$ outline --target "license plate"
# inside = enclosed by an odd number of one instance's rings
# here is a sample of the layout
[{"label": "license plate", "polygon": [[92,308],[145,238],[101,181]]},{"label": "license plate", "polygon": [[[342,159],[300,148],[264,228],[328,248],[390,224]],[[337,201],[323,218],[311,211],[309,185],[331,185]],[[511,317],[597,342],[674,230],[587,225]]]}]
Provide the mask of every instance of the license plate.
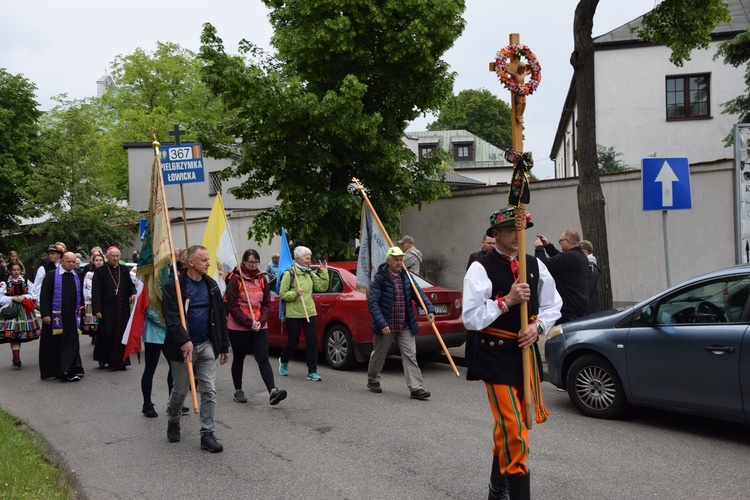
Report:
[{"label": "license plate", "polygon": [[[437,315],[442,314],[447,314],[448,312],[448,305],[446,304],[434,304],[433,306],[435,310],[435,314]],[[421,307],[418,306],[418,314],[423,316],[426,315],[424,311]]]}]

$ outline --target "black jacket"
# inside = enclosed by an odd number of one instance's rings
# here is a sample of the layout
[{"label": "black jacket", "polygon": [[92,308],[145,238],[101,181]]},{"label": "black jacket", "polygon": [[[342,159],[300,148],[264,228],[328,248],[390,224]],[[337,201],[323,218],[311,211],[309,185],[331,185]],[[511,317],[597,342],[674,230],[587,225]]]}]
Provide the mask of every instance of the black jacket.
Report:
[{"label": "black jacket", "polygon": [[[162,308],[165,324],[167,329],[163,351],[169,361],[185,361],[180,349],[182,345],[191,340],[188,331],[184,329],[181,323],[174,278],[169,278],[164,287],[162,301]],[[229,353],[229,342],[227,326],[227,315],[222,295],[217,283],[211,278],[203,275],[203,281],[209,290],[210,302],[210,329],[211,341],[215,357],[222,353]],[[186,285],[187,273],[182,273],[179,277],[183,306],[186,310],[185,306],[189,298]]]},{"label": "black jacket", "polygon": [[[589,274],[588,258],[580,247],[575,247],[563,252],[559,251],[551,243],[546,246],[535,246],[535,256],[546,265],[556,284],[556,288],[562,299],[563,303],[561,311],[562,317],[558,323],[565,322],[587,314],[589,302],[588,278]],[[545,256],[545,249],[549,256]]]}]

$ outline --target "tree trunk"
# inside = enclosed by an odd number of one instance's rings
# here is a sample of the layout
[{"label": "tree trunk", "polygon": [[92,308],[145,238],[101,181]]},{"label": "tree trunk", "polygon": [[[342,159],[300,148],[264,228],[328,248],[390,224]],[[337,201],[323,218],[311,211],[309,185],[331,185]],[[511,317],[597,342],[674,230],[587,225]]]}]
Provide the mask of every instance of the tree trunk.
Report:
[{"label": "tree trunk", "polygon": [[574,51],[570,57],[574,72],[577,108],[577,143],[575,147],[574,158],[578,164],[579,179],[578,196],[579,214],[584,238],[592,242],[601,272],[599,284],[599,304],[601,310],[612,309],[612,293],[605,211],[605,201],[599,180],[596,147],[595,88],[594,46],[592,36],[593,20],[599,0],[580,0],[576,8],[574,20]]}]

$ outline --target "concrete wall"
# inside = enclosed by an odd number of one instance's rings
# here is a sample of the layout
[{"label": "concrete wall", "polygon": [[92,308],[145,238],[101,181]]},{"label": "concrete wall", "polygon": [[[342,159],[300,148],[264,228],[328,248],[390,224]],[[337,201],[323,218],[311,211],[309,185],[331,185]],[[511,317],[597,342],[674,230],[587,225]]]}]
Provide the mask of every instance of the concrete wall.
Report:
[{"label": "concrete wall", "polygon": [[[643,212],[640,171],[608,175],[601,178],[605,199],[613,295],[614,302],[637,302],[667,287],[661,211]],[[423,274],[446,287],[461,289],[469,254],[479,249],[482,235],[488,227],[489,214],[507,204],[508,188],[493,186],[457,192],[432,204],[425,204],[421,211],[410,210],[402,217],[402,233],[413,236],[417,247],[424,253]],[[693,209],[668,212],[672,279],[673,285],[696,275],[735,264],[734,237],[733,168],[728,161],[720,165],[691,167]],[[531,202],[528,209],[536,225],[526,233],[531,254],[534,235],[543,234],[555,243],[563,230],[570,228],[582,232],[577,204],[577,179],[558,179],[535,182],[531,184]],[[593,241],[596,255],[597,241]]]}]

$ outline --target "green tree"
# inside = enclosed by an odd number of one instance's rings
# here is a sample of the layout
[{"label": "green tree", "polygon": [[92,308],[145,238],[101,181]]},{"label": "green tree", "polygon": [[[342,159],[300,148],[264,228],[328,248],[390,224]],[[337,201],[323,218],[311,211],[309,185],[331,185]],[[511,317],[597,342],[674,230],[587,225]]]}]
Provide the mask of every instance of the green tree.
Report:
[{"label": "green tree", "polygon": [[101,106],[97,109],[103,132],[102,149],[102,160],[106,166],[99,173],[102,179],[110,184],[116,197],[126,200],[128,187],[127,154],[122,147],[123,142],[152,141],[151,130],[155,129],[160,142],[171,142],[166,132],[178,124],[189,133],[181,139],[195,141],[202,129],[213,130],[218,122],[229,118],[220,107],[221,102],[214,98],[200,78],[202,63],[194,53],[173,43],[157,43],[156,51],[148,52],[140,48],[128,55],[118,55],[112,65],[112,75],[116,85],[101,98]]},{"label": "green tree", "polygon": [[104,164],[105,149],[102,144],[106,139],[99,128],[100,109],[96,103],[80,101],[68,102],[58,99],[58,106],[45,115],[40,125],[41,131],[39,145],[40,161],[28,179],[26,188],[29,199],[27,214],[36,217],[45,217],[45,221],[33,226],[31,230],[32,234],[44,235],[46,241],[63,241],[69,249],[125,244],[131,242],[137,228],[138,214],[127,208],[123,202],[114,196],[111,186],[100,174]]},{"label": "green tree", "polygon": [[4,68],[0,68],[0,180],[0,230],[16,228],[19,222],[18,218],[22,213],[26,200],[23,194],[23,187],[36,159],[38,134],[38,121],[42,114],[35,99],[36,85],[21,75],[11,75]]},{"label": "green tree", "polygon": [[[587,239],[596,242],[598,262],[601,270],[599,290],[600,308],[607,309],[612,307],[612,293],[605,211],[605,202],[598,174],[595,110],[595,94],[594,47],[592,35],[593,21],[599,0],[579,0],[574,15],[574,49],[570,60],[574,70],[578,112],[578,136],[576,148],[576,157],[579,167],[578,206],[583,232]],[[692,48],[705,46],[710,39],[710,33],[717,24],[729,20],[728,9],[723,0],[664,0],[653,10],[644,16],[643,26],[638,33],[641,40],[668,45],[672,50],[671,61],[678,66],[688,59]]]},{"label": "green tree", "polygon": [[619,157],[624,155],[623,154],[614,150],[614,147],[607,147],[597,144],[597,153],[598,173],[601,174],[619,172],[630,170],[630,168],[620,160],[616,159]]},{"label": "green tree", "polygon": [[464,129],[498,147],[508,146],[512,145],[512,128],[510,107],[503,101],[486,89],[468,89],[461,91],[458,95],[450,97],[446,103],[441,106],[437,119],[427,126],[427,130],[455,130]]},{"label": "green tree", "polygon": [[[270,239],[283,225],[294,240],[335,257],[352,257],[352,241],[358,234],[361,200],[346,191],[352,177],[358,177],[369,190],[378,214],[391,232],[398,227],[398,217],[408,208],[434,199],[448,190],[442,180],[444,173],[440,154],[420,162],[401,140],[407,124],[423,112],[436,111],[452,92],[453,75],[441,57],[463,31],[464,0],[410,0],[381,2],[342,0],[263,0],[271,10],[269,17],[275,30],[272,42],[277,51],[275,58],[266,57],[246,41],[241,44],[242,57],[227,55],[213,25],[204,25],[200,55],[205,63],[204,79],[214,93],[219,94],[235,119],[216,132],[242,138],[242,157],[228,174],[246,179],[232,192],[240,199],[278,193],[278,205],[257,215],[247,234],[257,240]],[[201,142],[218,144],[206,136]]]},{"label": "green tree", "polygon": [[[720,43],[714,58],[723,57],[724,63],[732,66],[736,68],[744,64],[746,64],[744,77],[746,86],[745,94],[741,95],[722,104],[723,109],[722,114],[738,115],[740,121],[746,123],[750,114],[750,64],[747,63],[750,61],[750,27],[731,40]],[[733,136],[731,132],[727,138],[728,144],[732,144]]]}]

